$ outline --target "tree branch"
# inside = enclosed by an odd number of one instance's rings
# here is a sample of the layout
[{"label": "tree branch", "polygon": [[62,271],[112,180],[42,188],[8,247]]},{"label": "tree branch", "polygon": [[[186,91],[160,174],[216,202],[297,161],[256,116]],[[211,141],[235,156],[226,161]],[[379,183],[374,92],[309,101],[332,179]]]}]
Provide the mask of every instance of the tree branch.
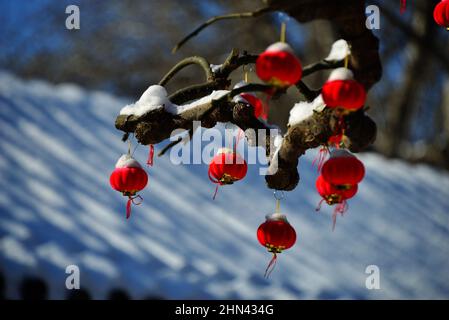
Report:
[{"label": "tree branch", "polygon": [[213,79],[213,74],[209,63],[205,58],[197,56],[193,56],[184,59],[179,62],[163,77],[159,83],[159,85],[164,86],[166,85],[171,78],[181,70],[186,67],[190,65],[195,64],[199,66],[204,70],[206,78],[206,81],[209,81]]},{"label": "tree branch", "polygon": [[217,16],[211,18],[202,24],[189,34],[185,37],[172,49],[172,53],[174,53],[182,47],[185,43],[198,34],[204,29],[210,25],[214,23],[222,20],[235,19],[250,18],[254,18],[274,10],[270,7],[264,7],[252,12],[238,13],[229,14],[225,15]]},{"label": "tree branch", "polygon": [[[368,89],[380,79],[382,70],[380,62],[378,41],[365,26],[364,0],[348,0],[343,7],[337,0],[304,0],[300,1],[282,0],[264,0],[268,7],[249,13],[227,15],[210,19],[185,38],[176,46],[174,51],[206,27],[216,21],[227,19],[252,17],[276,10],[282,10],[290,14],[300,22],[310,21],[316,19],[328,19],[335,23],[342,36],[351,46],[351,58],[350,63],[356,78]],[[166,111],[164,107],[153,110],[139,117],[119,115],[116,120],[116,128],[125,132],[134,132],[136,139],[143,145],[156,144],[170,137],[173,130],[178,129],[194,130],[192,120],[201,121],[201,125],[206,128],[211,128],[219,122],[230,122],[243,129],[261,129],[269,133],[270,127],[255,117],[253,108],[250,104],[233,102],[232,98],[240,93],[254,91],[265,92],[275,96],[286,91],[269,85],[251,83],[239,88],[233,89],[223,97],[198,106],[198,110],[189,110],[180,114],[173,114]],[[272,152],[272,140],[268,138],[254,143],[265,147],[270,159],[270,165],[266,181],[269,188],[281,190],[293,190],[299,181],[299,174],[297,170],[298,158],[308,149],[327,144],[329,137],[334,134],[338,117],[331,108],[326,108],[321,112],[316,112],[308,118],[293,127],[289,128],[276,152]],[[245,52],[241,55],[234,49],[219,68],[212,73],[205,59],[194,57],[185,59],[169,71],[160,83],[165,84],[180,70],[191,63],[198,64],[205,70],[207,82],[190,86],[179,90],[169,96],[171,102],[179,105],[208,95],[215,90],[227,90],[231,83],[230,74],[243,65],[255,63],[258,55],[250,55]],[[358,152],[373,142],[377,133],[375,123],[362,110],[343,117],[346,124],[346,135],[349,140],[349,149],[354,152]],[[335,68],[342,65],[342,61],[328,61],[324,60],[303,68],[304,77],[318,71]],[[301,80],[296,86],[310,102],[320,93],[310,88]],[[174,141],[164,148],[164,152],[179,141]]]}]

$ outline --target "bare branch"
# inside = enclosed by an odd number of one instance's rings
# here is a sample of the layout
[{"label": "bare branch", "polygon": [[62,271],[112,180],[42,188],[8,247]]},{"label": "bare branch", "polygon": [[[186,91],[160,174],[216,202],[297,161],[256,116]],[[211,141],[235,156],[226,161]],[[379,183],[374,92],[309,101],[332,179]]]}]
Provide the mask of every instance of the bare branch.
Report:
[{"label": "bare branch", "polygon": [[216,22],[223,20],[233,19],[254,18],[270,12],[275,11],[270,7],[265,7],[252,12],[236,13],[218,16],[213,17],[208,20],[202,24],[184,38],[173,48],[172,53],[174,53],[178,50],[189,40],[198,34],[204,29],[210,25]]},{"label": "bare branch", "polygon": [[212,80],[213,76],[213,74],[209,63],[205,58],[197,56],[193,56],[184,59],[179,62],[163,77],[159,83],[159,85],[164,86],[166,85],[171,78],[181,70],[186,67],[190,65],[195,64],[199,66],[204,70],[206,78],[206,82]]}]

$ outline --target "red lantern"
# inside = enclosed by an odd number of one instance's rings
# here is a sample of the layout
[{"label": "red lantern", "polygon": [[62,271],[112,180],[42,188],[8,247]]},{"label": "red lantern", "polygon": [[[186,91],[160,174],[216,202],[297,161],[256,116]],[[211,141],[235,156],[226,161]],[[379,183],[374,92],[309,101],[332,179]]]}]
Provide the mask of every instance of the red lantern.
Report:
[{"label": "red lantern", "polygon": [[339,204],[346,200],[350,199],[350,198],[354,197],[358,190],[358,184],[352,185],[334,185],[328,182],[324,179],[321,174],[316,181],[316,188],[318,192],[325,202],[330,205]]},{"label": "red lantern", "polygon": [[281,87],[287,87],[295,84],[302,78],[302,67],[301,62],[295,55],[291,47],[288,44],[281,42],[270,45],[262,54],[260,54],[256,62],[256,72],[259,78],[265,82]]},{"label": "red lantern", "polygon": [[285,215],[279,213],[275,213],[266,217],[266,221],[260,225],[257,231],[257,237],[260,244],[268,249],[273,255],[273,257],[266,269],[265,274],[266,278],[270,274],[274,267],[277,260],[277,254],[283,252],[281,251],[291,248],[295,244],[297,236],[294,228],[289,223]]},{"label": "red lantern", "polygon": [[442,0],[441,2],[437,4],[434,10],[434,19],[437,24],[441,26],[449,29],[449,0]]},{"label": "red lantern", "polygon": [[238,96],[252,106],[254,109],[254,116],[257,118],[261,118],[265,120],[267,120],[268,117],[266,108],[264,104],[261,99],[259,99],[256,95],[249,93],[243,93]]},{"label": "red lantern", "polygon": [[246,175],[247,171],[247,164],[245,160],[237,153],[231,149],[227,148],[222,148],[218,150],[217,155],[212,159],[212,160],[209,166],[208,174],[211,181],[217,184],[217,187],[214,196],[215,197],[219,185],[225,185],[232,184],[236,181],[243,179]]},{"label": "red lantern", "polygon": [[349,111],[354,111],[361,108],[365,104],[366,98],[366,92],[364,87],[354,79],[352,71],[346,68],[338,68],[332,72],[328,80],[324,85],[322,89],[322,95],[325,105],[331,108],[342,108]]},{"label": "red lantern", "polygon": [[328,160],[323,164],[321,173],[324,179],[328,182],[335,185],[354,185],[359,183],[364,178],[365,172],[364,164],[353,155],[347,151],[343,149],[337,149],[332,151]]},{"label": "red lantern", "polygon": [[335,228],[337,215],[339,212],[342,216],[347,210],[347,200],[355,196],[358,190],[358,185],[334,185],[328,182],[320,175],[316,181],[316,188],[321,197],[324,198],[320,202],[318,206],[317,211],[319,211],[323,201],[330,205],[336,205],[335,209],[332,216],[333,222],[332,230],[336,229]]},{"label": "red lantern", "polygon": [[[233,101],[235,102],[239,102],[251,105],[253,107],[254,111],[254,116],[257,118],[261,118],[265,120],[267,119],[268,113],[268,106],[263,103],[262,100],[257,97],[255,93],[249,92],[244,92],[234,97]],[[233,89],[237,89],[242,87],[248,84],[246,81],[241,81],[235,85]]]},{"label": "red lantern", "polygon": [[138,162],[128,154],[126,154],[119,158],[115,169],[110,176],[110,183],[112,188],[122,193],[123,195],[128,197],[128,200],[126,208],[126,218],[129,219],[131,212],[131,203],[138,205],[142,202],[137,202],[136,199],[143,200],[139,195],[135,196],[138,192],[146,187],[148,180],[148,175]]}]

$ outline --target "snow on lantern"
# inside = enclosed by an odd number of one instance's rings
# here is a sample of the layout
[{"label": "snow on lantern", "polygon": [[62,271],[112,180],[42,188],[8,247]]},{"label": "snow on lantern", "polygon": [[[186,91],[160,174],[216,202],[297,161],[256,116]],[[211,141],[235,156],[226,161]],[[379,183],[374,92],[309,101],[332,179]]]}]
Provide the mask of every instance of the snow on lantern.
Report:
[{"label": "snow on lantern", "polygon": [[365,173],[365,169],[363,163],[348,151],[343,149],[334,149],[330,154],[330,158],[323,164],[322,168],[321,173],[324,179],[328,182],[334,185],[354,185],[359,183],[364,177]]},{"label": "snow on lantern", "polygon": [[217,153],[214,157],[209,165],[208,174],[209,178],[212,182],[217,184],[217,188],[215,189],[214,199],[215,197],[219,186],[232,184],[236,181],[243,179],[246,175],[248,166],[246,162],[236,151],[229,148],[220,148]]},{"label": "snow on lantern", "polygon": [[443,0],[437,4],[435,8],[433,13],[435,22],[439,25],[448,29],[449,31],[449,0]]},{"label": "snow on lantern", "polygon": [[[148,181],[148,175],[138,162],[128,154],[123,154],[117,162],[114,170],[110,176],[110,183],[112,188],[122,193],[123,195],[128,197],[128,200],[126,208],[126,218],[128,219],[131,214],[131,204],[139,205],[141,203],[142,197],[136,194],[143,189],[144,189]],[[141,201],[137,203],[136,198]]]},{"label": "snow on lantern", "polygon": [[325,201],[329,205],[336,205],[335,209],[332,216],[333,223],[332,230],[336,229],[335,228],[337,215],[340,213],[342,216],[346,212],[348,207],[347,200],[355,196],[358,190],[358,185],[334,185],[325,180],[321,174],[316,181],[316,188],[322,199],[319,204],[316,210],[319,211],[321,207],[322,202]]},{"label": "snow on lantern", "polygon": [[352,71],[346,68],[338,68],[333,71],[322,89],[322,97],[327,107],[334,108],[341,108],[351,112],[359,109],[365,104],[366,98],[366,92],[364,87],[358,82],[354,78]]},{"label": "snow on lantern", "polygon": [[301,62],[295,55],[292,48],[286,43],[280,41],[269,46],[264,52],[260,54],[256,61],[256,72],[258,77],[265,82],[281,87],[287,87],[295,84],[302,78],[302,67]]}]

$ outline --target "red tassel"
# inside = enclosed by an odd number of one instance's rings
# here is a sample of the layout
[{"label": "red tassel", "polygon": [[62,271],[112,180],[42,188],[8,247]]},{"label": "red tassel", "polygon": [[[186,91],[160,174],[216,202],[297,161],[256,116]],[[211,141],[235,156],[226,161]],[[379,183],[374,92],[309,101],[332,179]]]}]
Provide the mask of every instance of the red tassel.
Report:
[{"label": "red tassel", "polygon": [[276,265],[277,260],[277,256],[276,253],[273,253],[273,256],[268,265],[265,271],[264,277],[268,279],[274,269]]},{"label": "red tassel", "polygon": [[343,216],[345,212],[346,212],[348,208],[347,202],[348,201],[344,200],[335,207],[332,217],[333,222],[332,231],[335,231],[336,221],[338,213],[340,213],[341,216]]},{"label": "red tassel", "polygon": [[219,184],[217,184],[215,190],[213,197],[213,200],[215,200],[218,190]]},{"label": "red tassel", "polygon": [[151,166],[153,165],[154,151],[154,146],[151,144],[149,147],[149,153],[147,161],[147,165]]},{"label": "red tassel", "polygon": [[317,214],[319,210],[320,211],[322,204],[325,200],[326,199],[321,199],[321,200],[315,210],[316,210]]},{"label": "red tassel", "polygon": [[406,0],[401,0],[400,3],[401,1],[400,13],[403,14],[406,10]]},{"label": "red tassel", "polygon": [[208,176],[211,182],[212,182],[217,185],[216,186],[215,191],[213,196],[213,200],[215,200],[218,190],[218,187],[223,184],[218,180],[216,180],[213,176],[212,178],[210,170],[209,168],[208,175]]},{"label": "red tassel", "polygon": [[318,154],[312,163],[312,167],[316,166],[315,165],[316,163],[317,167],[317,172],[320,172],[324,163],[329,152],[328,148],[326,146],[322,146],[320,149]]},{"label": "red tassel", "polygon": [[[129,219],[131,215],[131,204],[138,205],[139,205],[143,202],[143,198],[139,195],[138,195],[134,197],[129,196],[129,198],[127,202],[126,209],[126,219]],[[139,199],[139,201],[134,201],[137,199]]]},{"label": "red tassel", "polygon": [[127,202],[126,209],[126,219],[129,219],[131,214],[131,209],[132,199],[130,196]]}]

